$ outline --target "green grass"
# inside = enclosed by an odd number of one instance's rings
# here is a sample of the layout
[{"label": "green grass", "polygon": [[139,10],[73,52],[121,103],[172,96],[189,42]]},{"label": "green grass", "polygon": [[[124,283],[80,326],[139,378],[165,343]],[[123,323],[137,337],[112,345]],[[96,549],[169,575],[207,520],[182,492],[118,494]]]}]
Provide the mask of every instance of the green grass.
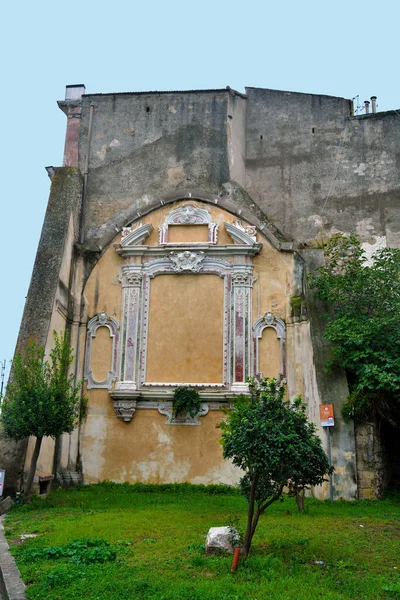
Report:
[{"label": "green grass", "polygon": [[[25,582],[29,599],[64,600],[132,600],[243,600],[382,599],[400,599],[400,499],[395,497],[381,501],[341,502],[334,503],[306,500],[307,515],[299,515],[292,499],[272,505],[261,519],[255,535],[249,560],[240,563],[238,572],[231,574],[231,556],[206,556],[204,550],[204,537],[211,526],[225,525],[239,518],[244,529],[247,507],[246,500],[226,486],[131,486],[106,483],[77,490],[53,492],[47,500],[34,499],[32,507],[20,506],[10,512],[5,523],[7,537]],[[21,533],[39,533],[36,538],[16,543]]]}]

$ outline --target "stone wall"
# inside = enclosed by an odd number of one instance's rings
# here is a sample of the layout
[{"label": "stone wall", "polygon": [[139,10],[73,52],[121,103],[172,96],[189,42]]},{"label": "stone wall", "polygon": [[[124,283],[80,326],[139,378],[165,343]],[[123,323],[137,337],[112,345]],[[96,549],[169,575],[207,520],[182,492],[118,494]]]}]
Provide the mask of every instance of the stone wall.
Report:
[{"label": "stone wall", "polygon": [[355,434],[357,454],[357,475],[358,499],[370,499],[382,497],[383,493],[388,482],[385,453],[379,432],[375,423],[359,424],[355,429]]}]

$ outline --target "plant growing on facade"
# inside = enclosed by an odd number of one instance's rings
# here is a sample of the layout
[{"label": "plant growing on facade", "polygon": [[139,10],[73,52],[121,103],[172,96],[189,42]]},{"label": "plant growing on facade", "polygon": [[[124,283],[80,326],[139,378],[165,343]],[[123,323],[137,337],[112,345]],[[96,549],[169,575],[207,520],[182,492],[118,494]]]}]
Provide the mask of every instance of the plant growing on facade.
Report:
[{"label": "plant growing on facade", "polygon": [[327,367],[339,366],[346,369],[350,393],[349,399],[342,409],[344,416],[353,417],[358,421],[378,418],[400,424],[400,249],[383,248],[374,253],[369,266],[358,237],[354,235],[347,237],[339,234],[333,236],[325,248],[325,264],[308,280],[318,298],[328,303],[330,310],[325,316],[327,322],[323,336],[332,342],[332,358]]},{"label": "plant growing on facade", "polygon": [[85,403],[85,398],[81,404],[80,389],[80,384],[74,385],[74,374],[68,375],[68,371],[73,359],[73,352],[69,345],[69,337],[68,332],[60,336],[53,332],[54,340],[54,346],[50,354],[50,361],[45,360],[45,352],[43,347],[33,342],[24,349],[22,354],[18,353],[13,361],[12,380],[9,384],[2,410],[1,421],[5,435],[16,440],[21,440],[33,435],[36,439],[28,475],[24,489],[24,497],[26,502],[30,503],[31,489],[43,438],[47,436],[55,439],[64,433],[71,433],[80,417],[81,408]]},{"label": "plant growing on facade", "polygon": [[201,406],[201,401],[199,393],[196,389],[185,386],[180,386],[175,389],[172,404],[172,418],[174,419],[178,417],[178,415],[188,415],[191,417],[195,417],[199,413]]},{"label": "plant growing on facade", "polygon": [[298,397],[291,402],[285,400],[285,388],[275,380],[263,379],[259,382],[250,381],[250,397],[242,396],[235,404],[235,408],[227,413],[227,419],[220,424],[222,435],[223,456],[245,472],[239,483],[242,492],[249,501],[247,524],[243,546],[243,555],[247,556],[260,517],[268,506],[280,499],[284,488],[290,484],[300,487],[321,484],[329,470],[328,460],[313,426],[307,419],[304,405]]}]

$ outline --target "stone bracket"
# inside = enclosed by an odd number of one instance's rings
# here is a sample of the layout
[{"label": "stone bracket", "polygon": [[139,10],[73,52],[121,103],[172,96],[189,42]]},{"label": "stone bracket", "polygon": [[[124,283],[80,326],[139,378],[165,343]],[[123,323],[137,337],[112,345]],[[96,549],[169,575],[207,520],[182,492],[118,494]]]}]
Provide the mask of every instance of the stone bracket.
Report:
[{"label": "stone bracket", "polygon": [[209,410],[208,404],[204,403],[201,404],[200,411],[193,417],[187,414],[182,416],[178,415],[174,420],[172,417],[172,402],[168,402],[159,404],[158,408],[158,412],[163,415],[167,416],[168,418],[165,424],[170,425],[200,425],[200,420],[199,422],[198,417],[202,417],[208,414]]}]

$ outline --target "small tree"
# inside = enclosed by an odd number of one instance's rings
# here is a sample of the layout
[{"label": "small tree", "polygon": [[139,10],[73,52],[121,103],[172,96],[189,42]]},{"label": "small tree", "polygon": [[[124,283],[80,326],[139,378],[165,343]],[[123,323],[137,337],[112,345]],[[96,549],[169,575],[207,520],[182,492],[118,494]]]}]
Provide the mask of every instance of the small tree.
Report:
[{"label": "small tree", "polygon": [[339,234],[333,236],[325,248],[325,266],[320,268],[309,280],[318,298],[328,303],[330,311],[325,316],[327,322],[323,336],[332,342],[332,358],[327,367],[339,366],[346,369],[351,396],[341,410],[346,417],[354,417],[357,421],[381,419],[400,424],[400,249],[383,248],[373,254],[371,264],[367,263],[359,238],[353,234],[348,237]]},{"label": "small tree", "polygon": [[45,436],[56,438],[62,434],[72,432],[79,417],[81,402],[79,391],[80,385],[74,386],[74,374],[68,375],[68,370],[73,359],[73,352],[69,345],[68,331],[61,338],[54,332],[54,347],[50,354],[50,361],[44,361],[44,348],[33,342],[25,348],[22,354],[17,354],[13,362],[13,373],[12,380],[8,386],[1,416],[1,421],[5,435],[16,440],[21,440],[34,435],[36,439],[26,483],[24,489],[25,500],[30,503],[31,490],[42,441]]},{"label": "small tree", "polygon": [[260,516],[268,506],[281,498],[284,487],[291,485],[301,487],[321,484],[329,470],[328,460],[317,435],[313,424],[308,421],[305,412],[305,406],[298,397],[291,403],[284,398],[284,387],[274,380],[264,379],[259,382],[250,381],[250,397],[242,396],[235,405],[235,409],[229,412],[226,421],[221,422],[223,454],[224,458],[231,459],[233,463],[245,472],[240,482],[241,491],[247,498],[249,503],[247,524],[243,547],[244,556],[247,557]]}]

